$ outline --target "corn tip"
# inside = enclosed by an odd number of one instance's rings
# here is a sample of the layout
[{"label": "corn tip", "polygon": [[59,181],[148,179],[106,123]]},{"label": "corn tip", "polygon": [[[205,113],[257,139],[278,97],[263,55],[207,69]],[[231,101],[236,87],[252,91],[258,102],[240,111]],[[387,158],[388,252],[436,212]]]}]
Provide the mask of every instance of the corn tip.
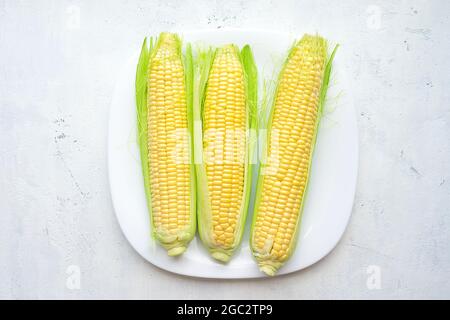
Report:
[{"label": "corn tip", "polygon": [[217,260],[225,263],[229,261],[230,259],[230,255],[224,252],[220,251],[212,251],[211,254],[212,257]]},{"label": "corn tip", "polygon": [[266,264],[262,264],[264,265],[260,265],[260,271],[261,271],[267,275],[270,276],[274,276],[276,274],[277,268],[275,266]]},{"label": "corn tip", "polygon": [[186,246],[177,246],[179,247],[175,247],[168,250],[168,252],[167,252],[169,256],[176,256],[180,255],[186,251]]}]

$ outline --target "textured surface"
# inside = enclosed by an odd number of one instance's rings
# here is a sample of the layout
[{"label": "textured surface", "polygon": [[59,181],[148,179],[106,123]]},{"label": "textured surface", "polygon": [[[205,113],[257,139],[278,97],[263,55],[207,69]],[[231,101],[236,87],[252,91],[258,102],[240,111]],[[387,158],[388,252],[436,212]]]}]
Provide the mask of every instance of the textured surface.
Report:
[{"label": "textured surface", "polygon": [[314,138],[316,136],[317,118],[319,107],[319,100],[327,54],[326,44],[323,38],[309,36],[302,39],[291,52],[280,77],[273,108],[273,113],[270,128],[269,154],[268,167],[276,167],[271,170],[264,170],[260,202],[253,232],[253,252],[260,256],[259,266],[270,266],[272,261],[277,264],[285,262],[289,257],[295,242],[294,236],[299,222],[299,215],[309,174]]},{"label": "textured surface", "polygon": [[160,44],[156,49],[149,66],[148,89],[148,144],[150,184],[153,222],[163,239],[171,244],[178,244],[185,247],[185,243],[178,238],[181,244],[177,243],[177,235],[183,236],[193,222],[190,216],[191,199],[190,182],[189,148],[187,136],[188,128],[185,77],[179,43],[177,38],[171,34],[163,34],[160,39]]},{"label": "textured surface", "polygon": [[[227,1],[222,4],[209,1],[108,1],[108,11],[102,1],[28,1],[0,0],[0,81],[0,206],[0,297],[7,298],[450,298],[450,121],[448,79],[448,37],[450,4],[445,0],[396,2],[382,1],[259,1],[257,6],[248,1]],[[108,187],[106,160],[107,116],[115,79],[121,63],[137,50],[144,35],[172,29],[221,28],[227,27],[265,28],[299,33],[316,31],[342,44],[339,54],[344,56],[348,75],[355,81],[351,91],[357,112],[360,135],[360,171],[353,215],[344,237],[332,253],[314,266],[298,273],[273,279],[236,281],[209,281],[176,276],[153,267],[137,255],[122,236],[113,212]]]},{"label": "textured surface", "polygon": [[238,49],[233,46],[226,46],[217,50],[210,72],[205,96],[204,117],[204,134],[203,138],[204,156],[206,167],[209,199],[211,206],[211,214],[212,225],[211,236],[213,244],[226,249],[234,248],[236,227],[242,208],[244,186],[245,156],[246,104],[243,67],[239,59]]}]

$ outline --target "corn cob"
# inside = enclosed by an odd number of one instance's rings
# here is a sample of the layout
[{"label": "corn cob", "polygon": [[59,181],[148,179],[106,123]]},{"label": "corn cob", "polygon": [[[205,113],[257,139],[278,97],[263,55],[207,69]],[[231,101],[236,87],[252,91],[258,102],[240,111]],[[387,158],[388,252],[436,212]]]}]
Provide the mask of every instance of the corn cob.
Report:
[{"label": "corn cob", "polygon": [[195,234],[196,220],[195,170],[192,163],[191,141],[189,135],[192,125],[191,98],[189,94],[191,84],[192,66],[192,57],[190,47],[186,50],[185,62],[183,59],[181,42],[177,35],[168,33],[161,33],[154,45],[151,39],[149,49],[145,39],[138,65],[136,81],[136,99],[138,111],[138,123],[139,141],[146,193],[151,217],[152,233],[155,239],[168,251],[168,255],[175,256],[183,253]]},{"label": "corn cob", "polygon": [[291,50],[280,74],[272,108],[268,123],[268,134],[265,152],[269,163],[263,164],[262,169],[267,171],[259,177],[255,207],[255,213],[252,225],[251,238],[251,248],[261,270],[269,275],[274,275],[292,254],[296,241],[301,215],[305,193],[307,186],[311,162],[321,112],[328,84],[332,60],[335,50],[327,62],[327,42],[322,37],[306,35],[295,44]]},{"label": "corn cob", "polygon": [[213,52],[201,53],[197,65],[199,69],[196,84],[197,115],[194,119],[202,119],[203,139],[196,139],[197,147],[200,145],[200,163],[196,165],[197,171],[199,205],[198,210],[199,232],[201,239],[210,252],[213,258],[226,263],[241,241],[250,195],[252,167],[250,162],[255,145],[250,132],[255,127],[256,89],[256,68],[254,64],[252,53],[249,46],[245,46],[241,53],[235,45],[226,45]]}]

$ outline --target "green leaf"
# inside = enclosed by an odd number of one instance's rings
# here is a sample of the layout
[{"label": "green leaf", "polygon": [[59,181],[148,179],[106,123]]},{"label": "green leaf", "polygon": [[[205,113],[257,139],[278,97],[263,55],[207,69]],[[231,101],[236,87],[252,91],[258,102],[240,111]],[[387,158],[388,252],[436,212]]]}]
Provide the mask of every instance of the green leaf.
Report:
[{"label": "green leaf", "polygon": [[[150,55],[150,50],[147,42],[147,38],[145,38],[142,45],[140,56],[138,62],[136,71],[135,86],[137,120],[138,146],[139,144],[142,171],[144,179],[144,186],[149,208],[151,208],[150,202],[151,202],[149,177],[148,154],[147,115],[147,81],[148,67]],[[150,44],[152,44],[152,39],[150,39]]]}]

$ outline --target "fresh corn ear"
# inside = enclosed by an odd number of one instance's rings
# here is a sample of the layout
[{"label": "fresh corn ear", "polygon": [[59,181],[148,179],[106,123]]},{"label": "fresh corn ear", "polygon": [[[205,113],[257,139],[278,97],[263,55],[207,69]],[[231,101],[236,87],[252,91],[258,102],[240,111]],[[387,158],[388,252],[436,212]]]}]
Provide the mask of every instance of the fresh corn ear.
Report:
[{"label": "fresh corn ear", "polygon": [[199,52],[196,62],[196,70],[194,78],[194,97],[195,141],[196,149],[195,156],[197,179],[198,203],[198,227],[201,240],[208,249],[212,257],[222,262],[227,262],[241,242],[250,196],[252,169],[252,161],[255,145],[254,131],[256,124],[257,74],[250,46],[245,46],[241,52],[236,45],[227,45],[217,49]]},{"label": "fresh corn ear", "polygon": [[193,155],[190,135],[192,128],[192,55],[190,47],[187,47],[185,56],[182,55],[182,45],[178,35],[162,32],[156,41],[150,40],[150,47],[144,40],[138,64],[136,79],[136,98],[138,122],[138,135],[145,188],[150,213],[153,237],[165,248],[170,256],[175,256],[183,253],[195,235],[196,219],[195,170],[191,160]]},{"label": "fresh corn ear", "polygon": [[263,163],[258,181],[254,215],[251,233],[251,249],[261,270],[268,275],[274,275],[279,268],[288,260],[293,253],[299,228],[303,204],[310,171],[312,155],[315,143],[321,111],[325,98],[331,70],[331,65],[335,51],[327,59],[327,42],[322,37],[305,35],[301,40],[294,44],[280,74],[267,127],[267,140],[263,147],[263,154],[268,163]]}]

